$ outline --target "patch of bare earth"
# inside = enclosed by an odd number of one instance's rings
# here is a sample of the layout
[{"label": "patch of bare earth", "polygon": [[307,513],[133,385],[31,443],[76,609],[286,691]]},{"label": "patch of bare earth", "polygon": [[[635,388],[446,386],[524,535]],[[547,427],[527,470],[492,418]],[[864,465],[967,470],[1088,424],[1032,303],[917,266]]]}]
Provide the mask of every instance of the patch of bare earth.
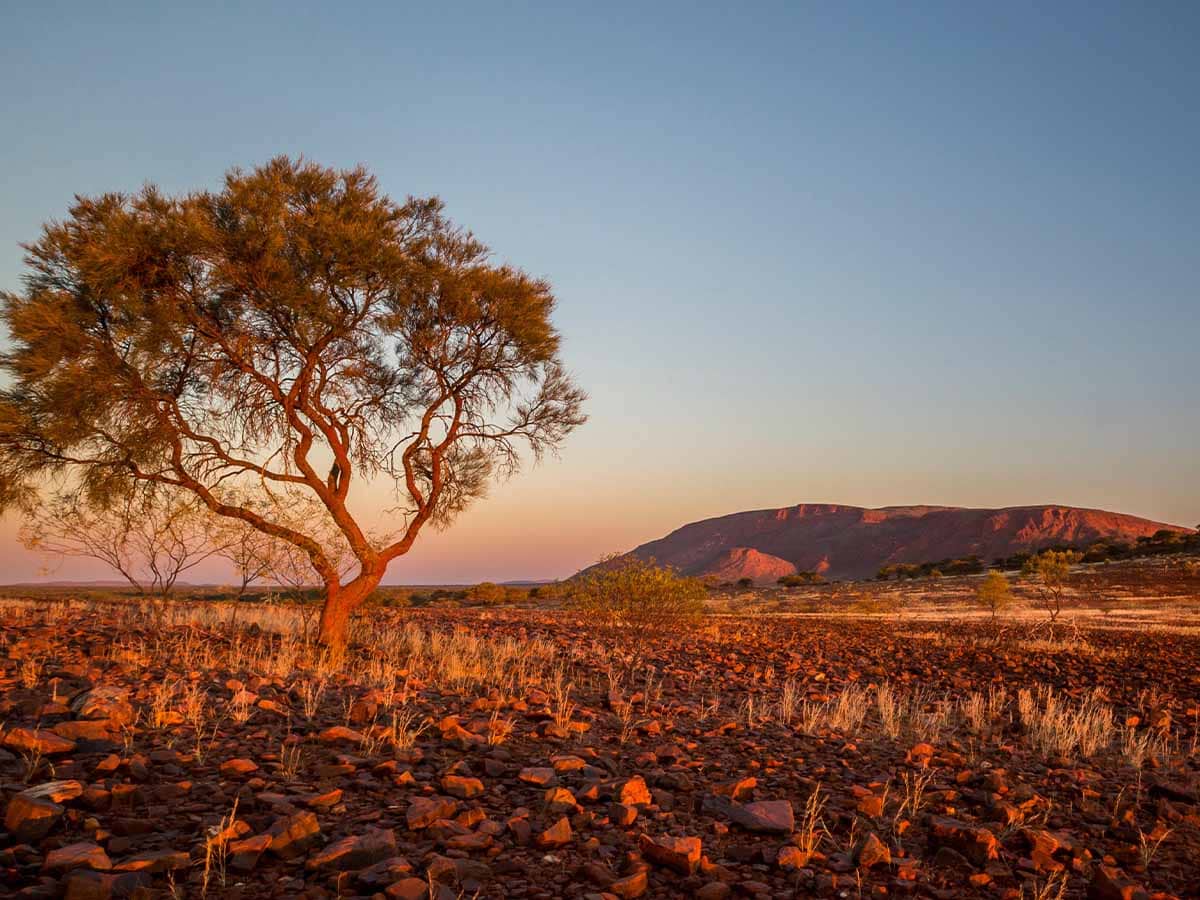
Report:
[{"label": "patch of bare earth", "polygon": [[229,607],[177,606],[157,610],[42,603],[1,607],[0,744],[4,818],[0,832],[0,886],[11,895],[58,897],[703,897],[1194,897],[1200,895],[1200,635],[1183,632],[1095,628],[1026,640],[1018,628],[997,635],[983,622],[823,617],[719,617],[695,635],[658,636],[641,653],[627,635],[599,634],[573,616],[546,612],[372,612],[359,622],[349,656],[330,660],[303,642],[291,612],[250,607],[230,626]]}]

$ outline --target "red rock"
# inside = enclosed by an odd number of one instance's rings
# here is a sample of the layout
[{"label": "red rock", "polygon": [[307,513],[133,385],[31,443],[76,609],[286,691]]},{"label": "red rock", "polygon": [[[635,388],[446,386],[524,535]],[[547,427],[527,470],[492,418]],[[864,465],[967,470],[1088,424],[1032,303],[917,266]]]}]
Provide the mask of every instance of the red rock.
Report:
[{"label": "red rock", "polygon": [[482,795],[484,791],[484,785],[479,779],[454,775],[446,775],[440,780],[444,792],[460,799],[470,799]]},{"label": "red rock", "polygon": [[929,847],[934,850],[943,847],[947,847],[959,853],[974,865],[982,867],[990,860],[998,858],[998,841],[995,835],[986,828],[970,825],[954,819],[945,817],[933,817],[929,824]]},{"label": "red rock", "polygon": [[333,726],[322,731],[318,737],[319,741],[326,744],[348,743],[358,745],[366,739],[362,733],[344,726]]},{"label": "red rock", "polygon": [[543,803],[546,810],[551,813],[564,813],[573,812],[577,806],[574,795],[565,787],[547,788],[543,797]]},{"label": "red rock", "polygon": [[884,801],[883,797],[873,794],[869,794],[861,798],[857,806],[857,811],[863,815],[873,819],[882,816],[884,809]]},{"label": "red rock", "polygon": [[616,801],[627,805],[640,806],[653,804],[652,798],[644,779],[640,776],[634,776],[615,785],[614,796]]},{"label": "red rock", "polygon": [[799,848],[793,845],[789,844],[781,848],[776,859],[776,864],[781,868],[788,870],[796,870],[802,868],[808,864],[808,856]]},{"label": "red rock", "polygon": [[4,822],[5,828],[20,843],[36,843],[49,834],[64,813],[64,807],[49,800],[28,796],[28,791],[12,797],[7,807]]},{"label": "red rock", "polygon": [[572,838],[572,830],[567,817],[563,817],[536,837],[536,842],[539,847],[546,848],[551,848],[563,846],[570,842]]},{"label": "red rock", "polygon": [[714,785],[712,789],[714,794],[731,798],[736,801],[742,801],[751,796],[757,785],[757,779],[753,777],[746,777],[724,782]]},{"label": "red rock", "polygon": [[399,900],[425,900],[429,897],[428,883],[420,878],[409,877],[391,884],[384,892],[387,897]]},{"label": "red rock", "polygon": [[457,810],[457,803],[447,798],[415,798],[411,803],[406,813],[407,826],[411,830],[419,830],[427,828],[439,820],[451,818]]},{"label": "red rock", "polygon": [[72,844],[50,851],[43,864],[43,869],[48,872],[58,872],[81,868],[88,868],[108,872],[112,867],[111,861],[103,849],[93,842],[85,841]]},{"label": "red rock", "polygon": [[795,822],[792,804],[786,800],[748,802],[742,808],[753,820],[738,822],[750,830],[759,832],[789,834],[794,831]]},{"label": "red rock", "polygon": [[702,848],[701,840],[696,837],[685,837],[663,836],[652,838],[644,833],[640,838],[639,843],[643,856],[655,864],[669,868],[684,875],[689,875],[696,871],[699,864]]},{"label": "red rock", "polygon": [[708,883],[697,889],[694,896],[699,900],[725,900],[731,895],[731,888],[726,884],[719,881],[714,881]]},{"label": "red rock", "polygon": [[855,852],[855,864],[860,868],[868,869],[877,865],[888,865],[891,861],[891,855],[889,847],[880,840],[876,834],[868,833],[866,837],[860,842]]},{"label": "red rock", "polygon": [[365,868],[357,873],[357,879],[360,884],[369,887],[382,887],[391,884],[404,877],[412,874],[414,866],[403,856],[392,856]]},{"label": "red rock", "polygon": [[533,767],[522,769],[517,778],[526,783],[542,787],[548,787],[557,783],[556,772],[551,768],[544,768]]},{"label": "red rock", "polygon": [[112,686],[99,686],[83,692],[72,699],[69,705],[72,712],[81,719],[97,719],[109,721],[116,725],[129,724],[136,720],[136,711],[128,699],[128,691],[123,688]]},{"label": "red rock", "polygon": [[113,867],[114,871],[143,871],[154,873],[177,870],[187,868],[190,863],[189,854],[184,851],[161,850],[140,853],[120,861]]},{"label": "red rock", "polygon": [[117,726],[107,720],[75,720],[57,723],[50,730],[57,735],[68,740],[76,741],[80,740],[109,741],[113,740]]},{"label": "red rock", "polygon": [[227,760],[220,765],[219,771],[222,776],[231,778],[244,776],[259,770],[259,766],[250,759],[242,758],[235,758]]},{"label": "red rock", "polygon": [[239,840],[231,841],[227,846],[231,866],[235,871],[248,872],[254,869],[263,853],[269,848],[272,839],[271,835],[266,833]]},{"label": "red rock", "polygon": [[610,818],[615,826],[622,827],[629,827],[634,823],[638,815],[638,807],[620,803],[613,803],[610,808]]},{"label": "red rock", "polygon": [[22,792],[22,795],[30,799],[45,799],[55,803],[62,803],[80,797],[83,792],[83,784],[76,780],[61,780],[49,782],[29,788]]},{"label": "red rock", "polygon": [[72,752],[76,746],[75,742],[59,736],[51,731],[18,727],[10,730],[4,735],[3,746],[22,752],[39,753],[45,756],[59,755]]},{"label": "red rock", "polygon": [[648,887],[648,879],[646,871],[639,871],[630,875],[612,882],[608,887],[608,892],[620,898],[634,898],[641,897],[646,891]]},{"label": "red rock", "polygon": [[87,869],[77,869],[70,872],[65,879],[66,886],[64,900],[108,900],[115,897],[140,897],[148,894],[152,879],[149,874],[137,872],[131,873],[109,874]]},{"label": "red rock", "polygon": [[270,836],[269,851],[286,860],[296,859],[304,855],[308,847],[315,843],[320,834],[320,828],[317,818],[312,812],[302,811],[289,816],[279,817],[266,833]]},{"label": "red rock", "polygon": [[1098,865],[1094,874],[1087,893],[1088,900],[1148,900],[1149,895],[1144,889],[1124,876],[1118,869],[1104,865]]},{"label": "red rock", "polygon": [[362,835],[353,835],[331,843],[310,857],[306,865],[310,869],[332,869],[338,871],[348,871],[360,869],[396,855],[397,846],[394,832],[386,829],[370,829]]}]

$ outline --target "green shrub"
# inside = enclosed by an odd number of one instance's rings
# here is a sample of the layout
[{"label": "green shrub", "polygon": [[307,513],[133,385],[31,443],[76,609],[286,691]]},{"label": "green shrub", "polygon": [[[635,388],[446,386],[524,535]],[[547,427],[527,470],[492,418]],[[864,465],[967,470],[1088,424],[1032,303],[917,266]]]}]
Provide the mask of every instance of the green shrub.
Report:
[{"label": "green shrub", "polygon": [[578,576],[566,585],[570,607],[592,618],[598,625],[628,631],[636,640],[657,633],[678,631],[694,627],[704,615],[707,592],[701,580],[681,576],[673,569],[659,566],[652,560],[643,560],[632,557],[603,559],[599,565]]}]

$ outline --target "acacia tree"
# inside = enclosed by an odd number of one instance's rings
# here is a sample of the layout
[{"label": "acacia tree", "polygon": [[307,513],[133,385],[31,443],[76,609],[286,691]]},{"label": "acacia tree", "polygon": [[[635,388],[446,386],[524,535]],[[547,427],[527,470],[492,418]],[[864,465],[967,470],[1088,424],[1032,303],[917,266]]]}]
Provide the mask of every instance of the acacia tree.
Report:
[{"label": "acacia tree", "polygon": [[[325,588],[319,638],[329,645],[343,645],[349,614],[375,589],[391,561],[409,551],[423,526],[443,527],[484,492],[492,477],[515,471],[523,444],[538,458],[583,422],[583,394],[564,371],[550,317],[555,301],[549,285],[509,266],[493,264],[486,246],[445,219],[438,199],[390,200],[364,169],[337,171],[280,157],[250,172],[230,171],[219,191],[168,197],[151,185],[136,194],[77,198],[65,221],[48,224],[27,250],[24,291],[0,295],[0,312],[12,344],[0,361],[10,384],[0,395],[0,505],[32,504],[46,478],[73,477],[93,502],[109,502],[132,484],[148,483],[191,492],[215,515],[234,518],[301,550]],[[313,496],[353,553],[358,570],[344,580],[312,529],[236,501],[236,488],[257,483]],[[370,479],[372,491],[392,490],[395,533],[385,542],[372,542],[348,503],[352,486]]]},{"label": "acacia tree", "polygon": [[123,496],[102,509],[89,504],[78,493],[60,492],[32,510],[20,532],[20,541],[29,549],[55,556],[70,556],[98,559],[116,570],[140,594],[151,592],[165,597],[171,594],[180,575],[209,558],[225,552],[233,536],[218,530],[212,518],[204,514],[195,498],[190,495],[162,496],[160,492],[137,491]]}]

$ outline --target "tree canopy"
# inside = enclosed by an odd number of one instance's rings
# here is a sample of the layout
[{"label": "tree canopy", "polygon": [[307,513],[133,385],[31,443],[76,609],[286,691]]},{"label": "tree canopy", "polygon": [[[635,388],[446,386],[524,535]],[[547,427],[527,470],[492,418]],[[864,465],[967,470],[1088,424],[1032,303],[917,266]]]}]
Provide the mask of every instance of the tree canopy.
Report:
[{"label": "tree canopy", "polygon": [[[0,394],[0,505],[33,504],[46,479],[69,478],[94,502],[106,505],[138,483],[194,494],[213,514],[236,518],[303,551],[328,593],[321,638],[340,643],[349,613],[378,583],[389,562],[409,550],[424,525],[444,526],[484,492],[492,478],[516,470],[522,445],[538,458],[584,421],[582,394],[559,359],[560,338],[550,319],[556,301],[548,283],[491,260],[486,246],[447,219],[437,198],[393,202],[363,168],[341,171],[280,157],[252,171],[228,172],[221,189],[172,197],[149,185],[136,194],[77,198],[65,220],[48,224],[27,250],[24,291],[0,294],[0,314],[12,341],[0,364],[10,383]],[[343,586],[334,562],[313,532],[238,499],[255,488],[282,493],[301,491],[314,496],[354,553],[360,571]],[[393,530],[370,537],[348,505],[351,485],[365,479],[389,485]]]}]

